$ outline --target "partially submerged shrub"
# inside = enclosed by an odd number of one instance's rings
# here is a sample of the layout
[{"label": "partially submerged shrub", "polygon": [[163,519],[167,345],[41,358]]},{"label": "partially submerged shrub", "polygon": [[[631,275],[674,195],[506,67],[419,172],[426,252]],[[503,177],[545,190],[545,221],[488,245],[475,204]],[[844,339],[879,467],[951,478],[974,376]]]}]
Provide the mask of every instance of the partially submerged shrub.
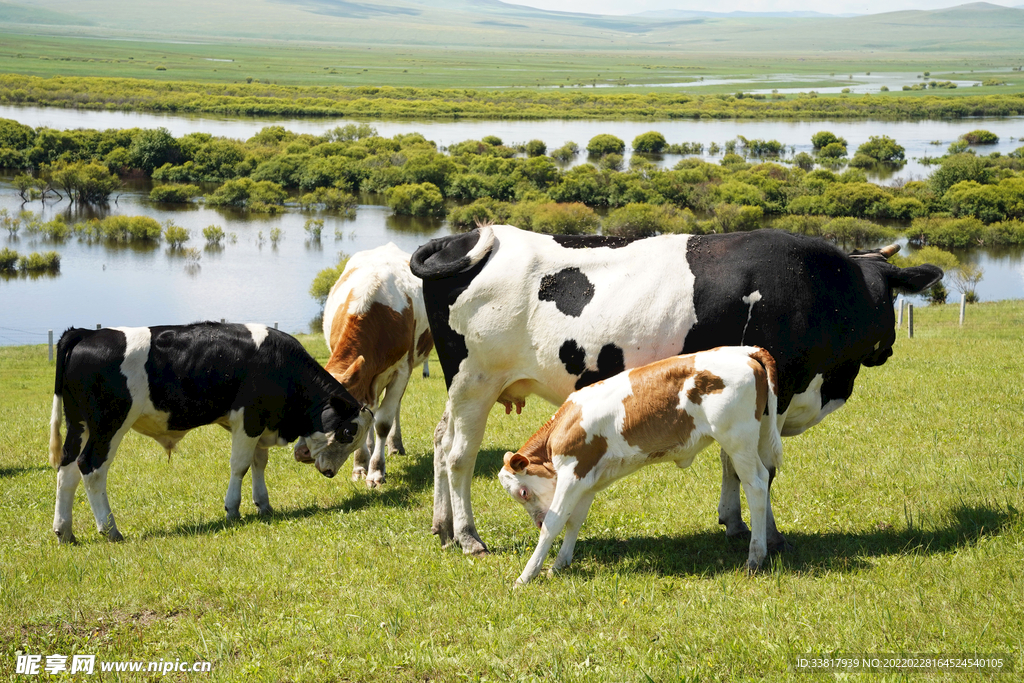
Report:
[{"label": "partially submerged shrub", "polygon": [[350,257],[349,255],[343,252],[339,252],[337,265],[320,270],[312,282],[309,291],[310,295],[315,299],[322,308],[325,304],[328,297],[333,286],[344,270]]},{"label": "partially submerged shrub", "polygon": [[34,252],[26,256],[20,257],[18,263],[18,269],[28,272],[54,272],[59,271],[61,258],[57,252],[53,251],[42,253]]},{"label": "partially submerged shrub", "polygon": [[183,227],[174,224],[168,221],[164,230],[164,239],[172,250],[177,250],[182,248],[185,243],[191,239],[191,235],[190,231]]},{"label": "partially submerged shrub", "polygon": [[200,187],[190,184],[170,184],[154,187],[151,191],[149,197],[151,201],[171,203],[186,203],[196,196],[200,195]]},{"label": "partially submerged shrub", "polygon": [[444,217],[446,210],[444,199],[439,189],[434,184],[428,182],[417,184],[406,184],[386,189],[385,200],[395,214],[404,215]]}]

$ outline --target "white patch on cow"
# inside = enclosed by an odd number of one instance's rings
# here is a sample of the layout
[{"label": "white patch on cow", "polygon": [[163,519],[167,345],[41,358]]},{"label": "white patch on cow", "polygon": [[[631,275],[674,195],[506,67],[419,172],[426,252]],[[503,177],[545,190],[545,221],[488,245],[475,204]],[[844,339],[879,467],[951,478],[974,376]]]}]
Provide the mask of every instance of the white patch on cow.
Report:
[{"label": "white patch on cow", "polygon": [[845,399],[833,399],[822,407],[821,400],[821,387],[823,383],[823,375],[817,374],[804,392],[794,395],[785,414],[785,422],[781,432],[783,436],[794,436],[819,423],[827,416],[844,405],[846,401]]},{"label": "white patch on cow", "polygon": [[132,328],[124,327],[114,329],[125,335],[126,341],[125,357],[120,368],[122,375],[126,378],[128,387],[134,406],[144,407],[149,401],[149,380],[145,365],[148,359],[151,341],[151,330],[147,327]]},{"label": "white patch on cow", "polygon": [[[672,235],[647,238],[616,249],[605,247],[578,249],[562,247],[550,236],[524,232],[510,226],[489,226],[501,247],[450,308],[449,321],[454,331],[464,336],[469,352],[458,373],[473,375],[477,369],[465,365],[481,357],[489,376],[500,384],[496,392],[520,380],[533,380],[536,392],[557,405],[573,392],[579,377],[568,373],[560,357],[561,345],[571,339],[584,350],[587,370],[597,370],[597,358],[605,344],[613,344],[623,351],[625,368],[635,367],[680,353],[686,335],[697,321],[693,298],[695,279],[686,257],[689,235]],[[593,296],[577,317],[569,317],[538,297],[537,287],[543,276],[569,268],[580,268],[594,286]],[[524,285],[510,287],[509,274]],[[494,372],[509,367],[509,375]],[[609,330],[609,320],[617,323]]]},{"label": "white patch on cow", "polygon": [[[413,300],[415,321],[426,321],[426,313],[422,301],[422,281],[415,277],[409,268],[410,255],[399,248],[392,242],[374,249],[358,252],[350,257],[342,274],[333,286],[325,304],[323,326],[325,338],[329,340],[335,316],[340,308],[351,296],[346,313],[350,315],[362,315],[368,312],[373,303],[382,304],[400,313],[407,308],[409,300]],[[417,334],[422,333],[426,326],[421,330],[417,323]]]},{"label": "white patch on cow", "polygon": [[266,325],[250,323],[244,325],[250,332],[257,349],[259,348],[262,343],[267,337],[269,335],[269,331]]},{"label": "white patch on cow", "polygon": [[761,300],[762,296],[758,289],[748,295],[741,298],[743,302],[748,305],[748,315],[740,341],[740,345],[744,344],[745,335],[751,319],[754,305]]}]

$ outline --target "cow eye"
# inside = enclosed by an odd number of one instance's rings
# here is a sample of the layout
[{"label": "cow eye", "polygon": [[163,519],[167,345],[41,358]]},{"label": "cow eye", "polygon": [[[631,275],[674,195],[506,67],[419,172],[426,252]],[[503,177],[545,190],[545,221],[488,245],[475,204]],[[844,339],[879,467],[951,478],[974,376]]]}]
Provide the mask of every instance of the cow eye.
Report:
[{"label": "cow eye", "polygon": [[350,427],[344,427],[342,431],[342,432],[345,437],[352,438],[354,435],[354,430]]},{"label": "cow eye", "polygon": [[518,492],[520,498],[525,501],[529,499],[530,493],[529,489],[525,487],[521,487]]}]

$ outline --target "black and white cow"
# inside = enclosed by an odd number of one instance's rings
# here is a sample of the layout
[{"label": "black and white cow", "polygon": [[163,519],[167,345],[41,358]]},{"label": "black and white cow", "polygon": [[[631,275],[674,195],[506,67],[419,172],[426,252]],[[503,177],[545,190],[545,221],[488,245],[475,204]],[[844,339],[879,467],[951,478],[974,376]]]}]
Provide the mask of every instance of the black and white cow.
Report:
[{"label": "black and white cow", "polygon": [[[263,475],[270,447],[305,437],[320,472],[332,478],[365,434],[360,434],[356,418],[362,407],[293,337],[262,325],[199,323],[190,325],[90,330],[69,328],[58,342],[50,440],[50,464],[58,469],[54,530],[61,542],[75,542],[72,526],[72,504],[79,481],[83,481],[99,531],[113,541],[122,541],[106,496],[106,475],[120,442],[130,428],[153,438],[170,452],[189,430],[208,424],[219,424],[232,432],[231,475],[224,505],[228,518],[238,518],[243,475],[252,467],[253,499],[261,515],[272,512]],[[61,444],[61,420],[66,422],[68,439]]]},{"label": "black and white cow", "polygon": [[[531,393],[558,405],[573,391],[630,368],[675,355],[730,345],[759,345],[776,358],[780,378],[778,420],[783,436],[800,434],[848,400],[861,365],[880,366],[891,354],[894,341],[893,289],[919,293],[942,277],[942,271],[931,264],[901,269],[886,262],[897,247],[850,256],[824,241],[771,230],[703,236],[667,235],[632,241],[623,238],[539,235],[507,226],[486,226],[468,233],[431,240],[414,253],[410,269],[423,280],[428,317],[449,392],[446,411],[435,433],[435,502],[433,530],[445,544],[456,539],[467,553],[487,553],[474,525],[470,496],[471,479],[490,408],[496,402],[519,409]],[[729,537],[748,533],[740,512],[739,481],[726,454],[722,455],[723,483],[718,515]],[[773,550],[785,545],[768,504],[768,544]]]}]

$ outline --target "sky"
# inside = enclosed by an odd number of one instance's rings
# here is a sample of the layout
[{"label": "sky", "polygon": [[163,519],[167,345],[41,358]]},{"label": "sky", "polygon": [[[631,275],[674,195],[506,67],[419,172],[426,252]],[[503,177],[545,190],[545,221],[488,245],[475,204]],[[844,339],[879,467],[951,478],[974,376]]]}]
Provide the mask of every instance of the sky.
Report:
[{"label": "sky", "polygon": [[[722,12],[738,11],[755,12],[777,12],[810,11],[832,14],[872,14],[904,10],[925,10],[946,8],[968,3],[973,0],[835,0],[825,4],[818,0],[719,0],[715,3],[710,3],[705,0],[607,0],[502,0],[508,3],[529,6],[549,10],[615,15],[630,14],[651,10],[676,9]],[[1024,0],[986,0],[993,4],[1012,7],[1024,5]]]}]

